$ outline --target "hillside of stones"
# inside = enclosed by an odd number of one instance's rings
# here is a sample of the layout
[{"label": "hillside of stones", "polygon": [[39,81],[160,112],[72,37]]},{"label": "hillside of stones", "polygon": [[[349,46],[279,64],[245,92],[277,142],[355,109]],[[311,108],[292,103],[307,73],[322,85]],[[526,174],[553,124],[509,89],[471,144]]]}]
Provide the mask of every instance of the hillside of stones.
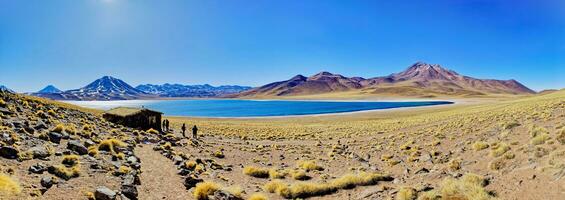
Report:
[{"label": "hillside of stones", "polygon": [[7,92],[0,92],[0,199],[28,199],[32,198],[43,199],[137,199],[139,182],[140,162],[134,152],[135,144],[142,142],[156,141],[156,135],[149,132],[135,130],[106,122],[98,115],[82,111],[46,100],[19,95]]}]

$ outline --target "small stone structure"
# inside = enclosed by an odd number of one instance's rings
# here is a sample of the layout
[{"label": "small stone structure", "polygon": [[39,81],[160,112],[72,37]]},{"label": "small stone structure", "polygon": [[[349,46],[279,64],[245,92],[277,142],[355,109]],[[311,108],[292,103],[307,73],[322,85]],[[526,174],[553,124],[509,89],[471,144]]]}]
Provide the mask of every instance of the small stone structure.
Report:
[{"label": "small stone structure", "polygon": [[144,108],[118,107],[107,111],[103,114],[103,118],[110,122],[120,124],[124,126],[145,130],[152,128],[161,132],[161,119],[163,113],[156,111]]}]

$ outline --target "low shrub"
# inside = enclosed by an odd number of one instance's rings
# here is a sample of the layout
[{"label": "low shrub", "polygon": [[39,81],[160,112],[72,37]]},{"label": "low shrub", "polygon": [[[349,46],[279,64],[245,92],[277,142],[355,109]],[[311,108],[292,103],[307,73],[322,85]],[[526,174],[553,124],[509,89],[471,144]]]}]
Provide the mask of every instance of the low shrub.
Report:
[{"label": "low shrub", "polygon": [[207,200],[209,195],[211,195],[215,192],[221,188],[216,184],[215,183],[206,181],[207,182],[198,183],[195,188],[193,192],[193,196],[198,200]]},{"label": "low shrub", "polygon": [[118,150],[115,148],[119,147],[123,147],[127,146],[125,143],[117,139],[115,139],[111,138],[113,139],[108,139],[101,141],[98,147],[99,150],[104,151],[115,152]]},{"label": "low shrub", "polygon": [[312,160],[307,160],[309,161],[298,161],[298,167],[305,170],[309,171],[312,170],[316,170],[320,171],[324,170],[324,168],[316,164],[316,162]]},{"label": "low shrub", "polygon": [[68,166],[74,166],[78,164],[79,162],[79,158],[81,158],[77,155],[71,154],[73,155],[65,155],[63,158],[62,163]]},{"label": "low shrub", "polygon": [[17,181],[8,175],[3,173],[0,173],[0,200],[2,196],[3,197],[12,197],[12,196],[20,193],[22,189],[18,181]]},{"label": "low shrub", "polygon": [[265,169],[257,167],[252,166],[248,166],[244,168],[243,171],[244,174],[247,175],[258,178],[266,178],[270,176],[269,171],[268,169]]}]

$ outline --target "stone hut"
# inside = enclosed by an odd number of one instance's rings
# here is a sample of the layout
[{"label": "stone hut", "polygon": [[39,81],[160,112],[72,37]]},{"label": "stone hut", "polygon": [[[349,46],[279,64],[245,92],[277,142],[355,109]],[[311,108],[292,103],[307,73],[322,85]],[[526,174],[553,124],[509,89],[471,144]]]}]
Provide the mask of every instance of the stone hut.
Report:
[{"label": "stone hut", "polygon": [[120,124],[124,126],[145,130],[152,128],[161,132],[161,119],[163,113],[156,111],[144,108],[118,107],[107,111],[103,114],[103,118],[110,122]]}]

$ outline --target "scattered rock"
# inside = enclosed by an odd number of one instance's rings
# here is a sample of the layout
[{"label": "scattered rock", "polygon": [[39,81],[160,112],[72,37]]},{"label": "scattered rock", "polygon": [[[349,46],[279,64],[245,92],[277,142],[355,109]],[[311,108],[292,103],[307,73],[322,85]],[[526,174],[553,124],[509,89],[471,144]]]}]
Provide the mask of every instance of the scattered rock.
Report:
[{"label": "scattered rock", "polygon": [[50,156],[50,153],[46,147],[38,145],[31,148],[28,150],[32,153],[33,157],[33,158],[38,159],[46,158]]},{"label": "scattered rock", "polygon": [[184,184],[187,190],[192,188],[196,186],[197,183],[203,182],[203,180],[192,176],[187,176],[184,182]]},{"label": "scattered rock", "polygon": [[76,140],[70,140],[67,145],[67,149],[72,150],[76,152],[80,155],[84,155],[88,153],[88,149],[83,144],[82,145],[80,141]]},{"label": "scattered rock", "polygon": [[48,188],[52,187],[53,183],[53,178],[50,176],[46,176],[42,178],[40,182],[43,187]]},{"label": "scattered rock", "polygon": [[2,146],[4,147],[0,147],[0,156],[1,156],[8,159],[16,159],[18,156],[19,151],[15,148],[11,146]]},{"label": "scattered rock", "polygon": [[50,132],[48,135],[51,142],[53,142],[59,144],[63,136],[61,133],[54,132]]},{"label": "scattered rock", "polygon": [[47,170],[47,166],[42,163],[37,163],[33,165],[28,168],[28,171],[33,172],[31,173],[41,174]]},{"label": "scattered rock", "polygon": [[242,200],[242,198],[240,198],[228,192],[221,190],[217,190],[219,191],[215,191],[210,199],[213,200]]},{"label": "scattered rock", "polygon": [[126,197],[130,199],[137,200],[138,192],[137,187],[134,185],[122,185],[121,188],[121,193],[126,196]]},{"label": "scattered rock", "polygon": [[116,192],[106,187],[102,186],[100,187],[98,187],[95,192],[95,196],[96,200],[114,200],[116,197]]}]

